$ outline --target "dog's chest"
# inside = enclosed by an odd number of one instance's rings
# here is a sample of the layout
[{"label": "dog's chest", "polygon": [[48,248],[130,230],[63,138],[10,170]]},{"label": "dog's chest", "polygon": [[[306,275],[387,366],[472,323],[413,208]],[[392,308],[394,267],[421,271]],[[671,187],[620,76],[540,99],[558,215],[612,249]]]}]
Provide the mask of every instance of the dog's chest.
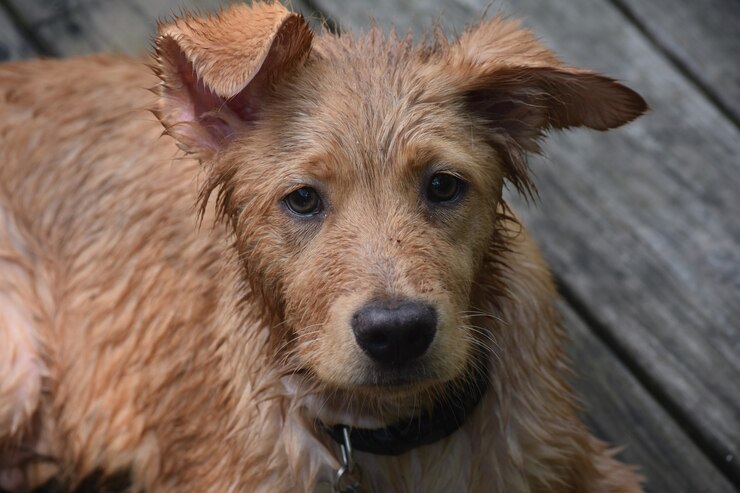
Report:
[{"label": "dog's chest", "polygon": [[[315,485],[312,493],[417,493],[472,492],[477,491],[473,484],[480,482],[472,478],[473,471],[470,462],[462,464],[463,460],[470,459],[469,453],[462,456],[449,455],[445,458],[441,458],[432,465],[430,460],[413,452],[402,458],[374,458],[364,454],[357,459],[358,471],[356,476],[358,488],[334,489],[332,476],[337,472],[331,470],[331,475],[320,479]],[[489,488],[484,491],[497,491]]]}]

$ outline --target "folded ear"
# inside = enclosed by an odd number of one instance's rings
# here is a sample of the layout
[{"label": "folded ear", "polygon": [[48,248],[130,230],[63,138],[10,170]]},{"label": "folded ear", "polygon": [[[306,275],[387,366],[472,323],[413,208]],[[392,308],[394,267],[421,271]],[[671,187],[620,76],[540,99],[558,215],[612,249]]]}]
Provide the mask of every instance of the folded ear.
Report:
[{"label": "folded ear", "polygon": [[207,155],[221,148],[227,140],[239,130],[247,127],[258,119],[267,95],[272,86],[305,61],[310,50],[313,34],[305,21],[299,14],[292,13],[276,2],[233,6],[216,15],[203,18],[185,17],[159,26],[159,35],[156,40],[157,72],[162,82],[160,86],[158,116],[167,130],[188,152]]},{"label": "folded ear", "polygon": [[[461,75],[456,90],[468,111],[480,118],[490,129],[493,140],[506,147],[507,159],[516,159],[523,151],[539,151],[538,140],[547,130],[583,126],[599,130],[606,130],[620,126],[636,118],[648,109],[647,104],[639,94],[611,78],[585,70],[565,66],[528,31],[515,22],[495,18],[477,25],[463,34],[452,48],[450,61]],[[512,166],[510,179],[518,186],[527,186],[523,158],[519,156],[518,162],[508,163]]]},{"label": "folded ear", "polygon": [[563,128],[583,126],[602,131],[620,126],[636,118],[647,110],[647,105],[639,94],[611,78],[581,69],[548,66],[536,67],[503,65],[484,71],[468,81],[464,91],[464,98],[470,108],[494,125],[516,137],[532,137],[549,128]]}]

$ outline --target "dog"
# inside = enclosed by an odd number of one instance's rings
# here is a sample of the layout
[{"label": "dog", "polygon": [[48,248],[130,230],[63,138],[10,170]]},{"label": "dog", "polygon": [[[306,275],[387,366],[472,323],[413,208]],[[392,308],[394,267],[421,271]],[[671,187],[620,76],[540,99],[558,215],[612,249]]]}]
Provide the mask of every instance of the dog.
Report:
[{"label": "dog", "polygon": [[507,184],[526,194],[535,194],[525,160],[549,130],[577,127],[605,130],[623,125],[647,111],[640,95],[609,77],[565,65],[516,22],[498,17],[483,19],[452,40],[439,33],[421,42],[372,29],[359,36],[314,32],[303,18],[275,2],[233,6],[207,18],[185,15],[159,26],[153,63],[114,55],[10,63],[0,70],[0,489],[25,492],[51,480],[68,489],[117,479],[122,491],[171,492],[592,492],[641,492],[640,475],[614,458],[614,450],[592,436],[578,419],[578,404],[562,374],[567,370],[551,275],[535,245],[501,195]]}]

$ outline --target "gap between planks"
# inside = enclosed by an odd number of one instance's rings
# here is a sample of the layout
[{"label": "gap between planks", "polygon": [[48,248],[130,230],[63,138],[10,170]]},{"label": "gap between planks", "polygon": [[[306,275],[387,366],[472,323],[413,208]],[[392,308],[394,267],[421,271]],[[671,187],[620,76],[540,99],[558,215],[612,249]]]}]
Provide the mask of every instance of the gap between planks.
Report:
[{"label": "gap between planks", "polygon": [[[675,69],[691,82],[699,92],[712,102],[719,111],[738,128],[740,128],[740,111],[717,92],[722,88],[715,89],[710,82],[706,81],[671,49],[655,35],[654,31],[650,29],[628,3],[623,0],[606,0],[624,15],[651,44],[657,50],[673,65]],[[718,33],[709,33],[715,35],[721,35]],[[728,60],[727,63],[734,63]]]}]

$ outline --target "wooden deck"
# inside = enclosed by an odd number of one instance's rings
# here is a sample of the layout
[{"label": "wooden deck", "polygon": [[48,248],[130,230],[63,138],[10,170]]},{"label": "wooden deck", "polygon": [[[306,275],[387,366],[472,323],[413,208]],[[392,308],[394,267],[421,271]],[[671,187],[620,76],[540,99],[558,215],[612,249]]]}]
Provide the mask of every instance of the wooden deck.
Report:
[{"label": "wooden deck", "polygon": [[[543,248],[561,285],[564,320],[573,340],[570,348],[576,371],[575,384],[585,404],[587,422],[603,439],[626,445],[622,459],[641,465],[650,492],[740,492],[740,57],[740,0],[503,0],[489,7],[520,17],[569,63],[590,67],[622,79],[645,96],[653,112],[622,129],[601,135],[584,131],[552,136],[546,147],[547,158],[531,159],[541,199],[532,206],[513,199]],[[0,0],[0,58],[13,59],[37,56],[69,56],[98,51],[147,52],[156,18],[178,12],[182,7],[206,10],[228,2],[209,0]],[[411,25],[418,33],[438,18],[451,33],[480,16],[490,0],[293,0],[294,8],[316,18],[324,16],[343,28],[361,29],[372,15],[385,26],[393,22],[404,30]]]}]

